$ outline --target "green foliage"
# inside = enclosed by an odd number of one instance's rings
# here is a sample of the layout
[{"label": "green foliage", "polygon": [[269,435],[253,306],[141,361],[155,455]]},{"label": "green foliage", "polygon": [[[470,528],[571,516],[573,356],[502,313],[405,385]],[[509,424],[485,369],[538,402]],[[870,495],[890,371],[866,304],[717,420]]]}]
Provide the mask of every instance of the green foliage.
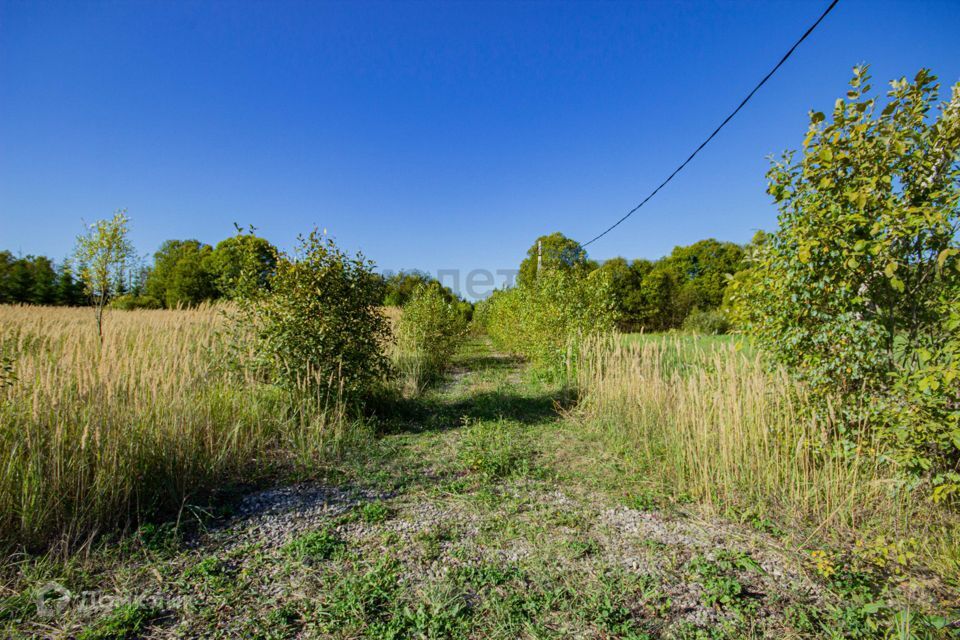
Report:
[{"label": "green foliage", "polygon": [[929,474],[937,486],[935,497],[944,498],[960,491],[960,427],[956,399],[960,394],[960,345],[956,339],[958,324],[960,193],[960,84],[935,118],[932,113],[939,92],[935,77],[922,69],[911,83],[903,79],[892,82],[884,107],[871,94],[866,68],[856,68],[847,98],[838,100],[829,119],[824,113],[813,112],[800,157],[788,152],[768,171],[769,191],[779,207],[779,229],[759,248],[752,285],[743,292],[754,330],[762,346],[800,374],[824,406],[831,396],[842,398],[842,425],[870,424],[889,441],[893,458],[914,474]]},{"label": "green foliage", "polygon": [[521,263],[517,281],[519,285],[531,285],[538,277],[538,250],[540,254],[541,270],[547,270],[577,273],[586,273],[594,266],[589,263],[586,252],[579,243],[558,232],[552,234],[539,237],[528,250],[527,257]]},{"label": "green foliage", "polygon": [[391,516],[391,510],[382,502],[378,500],[377,501],[365,503],[359,507],[358,511],[360,519],[367,524],[376,524],[384,522]]},{"label": "green foliage", "polygon": [[[59,277],[52,261],[44,256],[27,256],[17,259],[9,251],[1,251],[0,256],[0,303],[21,303],[43,305],[58,304]],[[75,304],[83,302],[82,293],[78,294],[74,293]]]},{"label": "green foliage", "polygon": [[603,263],[600,270],[609,274],[611,295],[621,329],[628,331],[661,331],[680,327],[691,313],[697,310],[710,311],[720,306],[732,275],[742,268],[745,249],[733,243],[707,239],[688,246],[676,246],[669,256],[655,262],[636,260],[631,263],[622,258],[614,258]]},{"label": "green foliage", "polygon": [[76,636],[78,640],[125,640],[140,637],[150,623],[160,615],[160,610],[155,607],[137,604],[125,604],[117,608],[107,616],[91,627],[86,629]]},{"label": "green foliage", "polygon": [[382,281],[373,271],[373,264],[360,255],[351,258],[332,241],[315,230],[305,237],[301,237],[296,254],[279,254],[275,273],[271,274],[266,288],[257,287],[256,257],[247,258],[237,288],[239,313],[237,319],[243,327],[251,327],[255,333],[253,367],[271,380],[291,388],[309,388],[320,394],[337,396],[350,403],[360,402],[385,379],[390,367],[383,348],[390,338],[389,324],[381,309]]},{"label": "green foliage", "polygon": [[482,304],[479,314],[488,333],[499,348],[527,357],[539,370],[555,374],[569,370],[575,361],[577,351],[584,338],[613,330],[616,318],[615,306],[610,293],[609,272],[602,270],[586,273],[562,269],[543,269],[533,282],[495,293]]},{"label": "green foliage", "polygon": [[150,309],[160,309],[163,305],[154,297],[147,295],[124,294],[113,299],[108,306],[112,309],[125,310]]},{"label": "green foliage", "polygon": [[760,567],[746,555],[719,551],[713,561],[700,556],[693,557],[688,566],[688,570],[703,586],[703,603],[708,606],[724,608],[742,616],[751,615],[757,608],[757,602],[749,597],[743,585],[735,575],[735,571],[755,571]]},{"label": "green foliage", "polygon": [[205,260],[203,266],[213,279],[218,295],[228,298],[235,297],[238,284],[245,269],[253,284],[260,288],[268,288],[270,277],[275,271],[278,258],[278,251],[270,242],[251,233],[232,236],[220,242]]},{"label": "green foliage", "polygon": [[283,547],[284,553],[301,561],[322,561],[334,558],[341,554],[346,547],[345,543],[332,528],[324,528],[306,534],[294,539]]},{"label": "green foliage", "polygon": [[494,422],[478,422],[468,428],[458,452],[458,458],[464,467],[488,480],[502,479],[510,476],[526,474],[530,470],[532,453],[529,447],[518,435],[508,422],[501,421]]},{"label": "green foliage", "polygon": [[175,308],[179,306],[194,306],[202,302],[214,299],[218,294],[215,275],[209,268],[213,250],[210,246],[195,240],[168,240],[162,244],[160,248],[154,255],[154,265],[147,278],[146,289],[148,295],[162,302],[168,308]]},{"label": "green foliage", "polygon": [[457,302],[457,296],[447,287],[441,285],[439,281],[428,274],[417,270],[395,272],[388,272],[384,277],[384,306],[404,306],[413,298],[416,291],[422,287],[436,287],[446,301],[452,303]]},{"label": "green foliage", "polygon": [[683,329],[695,333],[711,335],[719,335],[726,334],[730,329],[730,323],[726,315],[721,310],[712,310],[702,311],[698,309],[694,309],[686,318],[683,323]]},{"label": "green foliage", "polygon": [[398,352],[398,368],[415,391],[420,391],[424,386],[440,377],[466,336],[467,328],[466,320],[455,302],[448,300],[438,285],[419,285],[405,306],[396,328]]},{"label": "green foliage", "polygon": [[707,310],[714,309],[720,306],[730,275],[735,273],[742,267],[744,256],[744,248],[733,243],[707,239],[688,246],[676,247],[671,254],[657,265],[657,269],[662,269],[670,273],[677,288],[674,301],[676,322],[682,322],[685,317],[696,309]]},{"label": "green foliage", "polygon": [[86,291],[94,306],[99,336],[102,340],[103,312],[110,298],[118,294],[123,286],[125,269],[133,261],[134,253],[133,247],[128,238],[128,220],[125,211],[118,211],[111,220],[100,220],[91,225],[85,234],[78,236],[76,243],[75,255],[80,267],[80,275]]}]

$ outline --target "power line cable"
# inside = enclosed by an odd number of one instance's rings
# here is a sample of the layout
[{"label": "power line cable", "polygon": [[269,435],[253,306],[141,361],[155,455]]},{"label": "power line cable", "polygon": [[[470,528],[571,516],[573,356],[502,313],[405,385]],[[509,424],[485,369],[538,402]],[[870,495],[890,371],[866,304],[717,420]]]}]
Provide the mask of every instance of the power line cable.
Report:
[{"label": "power line cable", "polygon": [[790,57],[798,47],[820,24],[839,2],[839,0],[833,0],[819,17],[804,33],[783,56],[780,60],[746,96],[740,103],[706,139],[693,151],[685,161],[681,164],[658,186],[637,205],[604,231],[580,246],[585,247],[598,240],[614,229],[631,216],[642,207],[692,161],[693,159],[749,101],[760,88],[769,80]]}]

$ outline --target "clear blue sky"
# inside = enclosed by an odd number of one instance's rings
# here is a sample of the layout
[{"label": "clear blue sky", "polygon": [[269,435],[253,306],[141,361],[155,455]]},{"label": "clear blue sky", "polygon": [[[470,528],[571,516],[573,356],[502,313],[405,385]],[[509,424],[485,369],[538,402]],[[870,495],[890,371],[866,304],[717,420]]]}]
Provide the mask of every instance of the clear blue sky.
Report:
[{"label": "clear blue sky", "polygon": [[[536,235],[558,230],[584,242],[631,208],[717,124],[825,7],[827,2],[327,3],[319,2],[0,2],[0,248],[61,258],[69,253],[82,219],[93,220],[127,207],[138,251],[151,254],[165,238],[196,238],[213,244],[232,233],[232,222],[253,223],[270,240],[289,248],[297,234],[318,224],[350,250],[361,249],[383,269],[514,268]],[[870,2],[843,0],[822,26],[694,163],[632,219],[589,249],[592,257],[656,257],[706,236],[745,243],[757,228],[772,228],[776,215],[764,190],[767,154],[800,145],[810,108],[826,109],[842,94],[854,63],[869,62],[878,85],[928,65],[948,85],[960,80],[960,2]]]}]

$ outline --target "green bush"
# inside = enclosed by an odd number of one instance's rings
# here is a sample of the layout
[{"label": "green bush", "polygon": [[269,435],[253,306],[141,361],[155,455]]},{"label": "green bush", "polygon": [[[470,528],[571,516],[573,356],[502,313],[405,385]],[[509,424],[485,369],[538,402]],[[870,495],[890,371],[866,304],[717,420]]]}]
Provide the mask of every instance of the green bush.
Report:
[{"label": "green bush", "polygon": [[155,309],[159,309],[163,306],[160,301],[153,297],[148,295],[143,295],[125,294],[115,298],[109,303],[109,308],[120,310]]},{"label": "green bush", "polygon": [[467,329],[467,321],[459,305],[455,302],[448,301],[436,285],[420,285],[414,291],[409,301],[403,308],[402,315],[397,325],[397,366],[407,386],[419,392],[426,385],[440,377],[465,337]]},{"label": "green bush", "polygon": [[730,323],[726,315],[722,312],[715,309],[703,311],[696,308],[688,315],[683,324],[683,329],[690,332],[711,335],[719,335],[726,334],[730,329]]},{"label": "green bush", "polygon": [[302,389],[308,388],[319,395],[334,395],[351,404],[365,400],[386,377],[390,368],[384,350],[390,338],[389,324],[380,304],[383,298],[382,281],[373,271],[373,264],[361,255],[351,257],[338,248],[333,240],[315,231],[302,238],[294,255],[280,254],[266,288],[255,285],[262,276],[256,256],[243,262],[254,267],[255,273],[241,274],[236,289],[239,312],[237,318],[243,328],[252,328],[255,338],[251,363],[260,374],[283,386]]},{"label": "green bush", "polygon": [[805,379],[823,415],[834,419],[844,435],[867,425],[885,439],[889,449],[883,452],[903,469],[932,480],[935,498],[960,493],[960,343],[956,338],[960,320],[960,248],[957,234],[960,218],[960,84],[953,88],[952,98],[933,116],[939,86],[928,70],[921,70],[912,82],[903,79],[892,82],[885,106],[871,95],[866,68],[856,68],[847,98],[836,101],[831,117],[814,111],[799,159],[791,152],[773,164],[768,174],[769,190],[779,208],[779,229],[760,246],[750,281],[741,294],[758,343]]},{"label": "green bush", "polygon": [[543,269],[532,282],[510,289],[496,292],[477,309],[477,316],[498,348],[524,356],[540,371],[557,374],[568,371],[575,361],[579,346],[585,337],[614,330],[616,316],[609,290],[609,280],[606,272],[599,270],[587,274],[563,270]]}]

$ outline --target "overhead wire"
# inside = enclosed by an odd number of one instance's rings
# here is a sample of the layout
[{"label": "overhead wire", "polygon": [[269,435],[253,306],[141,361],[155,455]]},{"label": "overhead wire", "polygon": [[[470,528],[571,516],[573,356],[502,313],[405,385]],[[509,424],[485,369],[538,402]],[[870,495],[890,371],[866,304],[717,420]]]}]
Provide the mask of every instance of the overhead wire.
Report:
[{"label": "overhead wire", "polygon": [[652,198],[692,161],[697,154],[715,137],[750,100],[757,92],[781,67],[791,56],[794,52],[813,32],[834,8],[840,0],[833,0],[816,20],[790,48],[777,63],[746,96],[739,104],[687,158],[662,182],[638,204],[601,233],[581,245],[585,247],[600,239],[629,218]]}]

